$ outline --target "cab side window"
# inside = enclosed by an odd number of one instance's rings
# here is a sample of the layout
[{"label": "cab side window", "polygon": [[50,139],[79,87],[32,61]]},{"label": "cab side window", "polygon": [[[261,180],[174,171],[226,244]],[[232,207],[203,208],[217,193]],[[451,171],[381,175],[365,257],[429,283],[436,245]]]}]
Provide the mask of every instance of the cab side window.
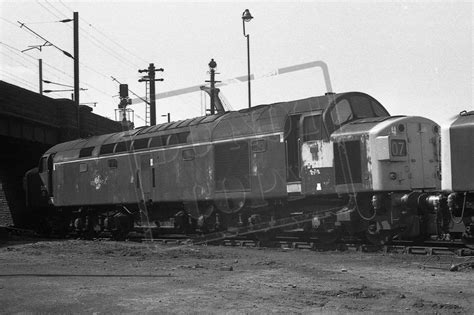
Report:
[{"label": "cab side window", "polygon": [[304,118],[303,123],[303,141],[306,142],[306,141],[321,140],[324,138],[324,129],[322,123],[322,119],[321,115],[315,115],[313,116],[309,116]]},{"label": "cab side window", "polygon": [[42,157],[39,164],[39,173],[42,173],[48,169],[47,166],[47,157]]},{"label": "cab side window", "polygon": [[337,103],[331,112],[331,118],[333,125],[337,128],[346,122],[353,118],[352,110],[349,102],[345,98]]}]

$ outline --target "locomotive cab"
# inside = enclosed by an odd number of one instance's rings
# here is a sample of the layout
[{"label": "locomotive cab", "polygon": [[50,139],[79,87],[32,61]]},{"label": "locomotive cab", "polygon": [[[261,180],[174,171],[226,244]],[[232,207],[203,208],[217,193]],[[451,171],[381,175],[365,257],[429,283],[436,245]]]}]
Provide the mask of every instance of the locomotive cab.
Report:
[{"label": "locomotive cab", "polygon": [[367,118],[351,121],[345,124],[332,134],[331,139],[334,143],[335,190],[339,194],[352,196],[354,200],[352,208],[339,219],[344,223],[350,224],[350,229],[357,231],[365,230],[369,239],[375,243],[384,243],[396,235],[407,238],[419,237],[421,233],[437,234],[437,218],[434,212],[427,209],[426,204],[422,201],[427,192],[440,189],[439,126],[431,120],[421,117],[389,116]]},{"label": "locomotive cab", "polygon": [[40,178],[42,183],[41,188],[41,192],[43,196],[49,198],[51,201],[53,197],[53,164],[54,153],[45,153],[40,160],[38,170]]},{"label": "locomotive cab", "polygon": [[[344,184],[344,177],[348,167],[354,171],[350,176],[354,176],[353,180],[358,180],[362,176],[361,169],[362,157],[359,151],[359,146],[354,142],[347,142],[345,148],[350,156],[346,163],[341,162],[338,146],[334,144],[335,140],[331,135],[344,126],[357,121],[367,119],[377,122],[386,119],[389,115],[385,108],[373,98],[366,94],[355,92],[342,94],[338,97],[329,93],[330,104],[323,112],[317,112],[305,113],[300,119],[301,163],[302,190],[305,195],[314,195],[342,193],[336,189],[338,185]],[[358,132],[359,128],[351,132]]]}]

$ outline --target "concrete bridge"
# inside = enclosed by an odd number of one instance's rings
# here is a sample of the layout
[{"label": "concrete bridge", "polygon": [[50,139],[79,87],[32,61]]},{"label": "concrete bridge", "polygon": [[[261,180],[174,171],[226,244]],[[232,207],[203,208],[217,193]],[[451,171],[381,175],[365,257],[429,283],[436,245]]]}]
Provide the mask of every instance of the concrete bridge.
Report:
[{"label": "concrete bridge", "polygon": [[92,108],[85,106],[76,107],[73,101],[66,99],[53,99],[8,83],[0,80],[0,226],[22,226],[26,220],[25,201],[22,181],[26,171],[37,166],[40,156],[50,147],[58,143],[83,137],[121,131],[123,126],[119,123],[92,113]]}]

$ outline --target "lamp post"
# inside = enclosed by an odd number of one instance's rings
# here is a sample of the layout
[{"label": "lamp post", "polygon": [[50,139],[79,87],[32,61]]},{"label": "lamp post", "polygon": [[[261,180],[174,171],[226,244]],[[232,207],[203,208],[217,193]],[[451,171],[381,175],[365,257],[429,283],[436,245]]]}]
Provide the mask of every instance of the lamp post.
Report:
[{"label": "lamp post", "polygon": [[250,72],[250,57],[249,38],[249,34],[246,34],[245,28],[245,24],[246,22],[250,22],[253,18],[248,9],[247,9],[243,12],[242,16],[243,30],[244,37],[248,38],[247,39],[247,49],[248,69],[248,107],[251,108],[251,84],[250,79],[251,81]]}]

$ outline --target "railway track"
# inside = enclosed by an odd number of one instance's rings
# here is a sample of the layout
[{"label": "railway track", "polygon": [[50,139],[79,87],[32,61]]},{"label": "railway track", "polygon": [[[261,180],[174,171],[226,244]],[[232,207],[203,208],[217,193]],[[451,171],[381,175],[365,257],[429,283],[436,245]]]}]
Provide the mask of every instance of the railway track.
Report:
[{"label": "railway track", "polygon": [[256,239],[253,235],[234,237],[223,237],[219,239],[215,237],[207,238],[200,235],[158,235],[152,238],[132,238],[131,241],[155,243],[166,245],[178,246],[191,245],[210,245],[223,246],[246,247],[257,247],[280,248],[284,250],[301,250],[324,251],[336,250],[343,251],[378,252],[433,256],[450,255],[462,257],[474,257],[474,250],[466,247],[460,240],[449,241],[433,241],[421,243],[416,243],[400,241],[395,241],[390,244],[380,245],[367,244],[359,240],[344,240],[329,244],[323,244],[314,238],[307,238],[296,236],[292,237],[287,235],[276,235],[275,239],[271,240],[263,241]]},{"label": "railway track", "polygon": [[[428,244],[404,244],[401,242],[380,246],[366,244],[359,242],[339,242],[332,244],[321,245],[311,240],[304,240],[296,238],[289,238],[286,236],[281,236],[270,242],[263,242],[249,238],[232,238],[217,240],[205,243],[201,242],[197,244],[253,248],[262,247],[280,248],[283,250],[300,250],[323,251],[337,250],[342,251],[358,251],[363,253],[376,252],[405,254],[406,255],[422,255],[428,257],[418,266],[422,269],[439,269],[453,271],[458,271],[469,268],[474,269],[474,249],[466,248],[461,241],[447,242],[432,242]],[[142,242],[158,243],[163,245],[178,246],[185,246],[191,244],[195,244],[190,238],[184,237],[170,237],[163,236],[153,239],[141,239]],[[439,260],[442,256],[447,257],[452,257],[449,262]]]},{"label": "railway track", "polygon": [[[243,235],[230,232],[220,232],[207,235],[202,235],[196,234],[192,235],[176,234],[157,234],[150,230],[145,233],[143,233],[138,230],[129,235],[128,241],[158,244],[175,246],[198,245],[232,246],[237,247],[258,247],[279,248],[285,250],[300,250],[323,251],[339,250],[340,251],[358,251],[366,253],[372,252],[395,253],[413,255],[438,256],[444,256],[448,255],[462,257],[474,257],[474,250],[465,246],[460,240],[446,241],[432,241],[420,243],[416,243],[405,241],[395,241],[390,244],[380,245],[368,244],[360,240],[343,240],[329,244],[320,243],[317,238],[305,237],[298,235],[292,236],[288,233],[276,235],[274,239],[264,241],[256,239],[254,233],[248,233]],[[43,238],[32,230],[9,227],[2,227],[2,235],[12,234],[18,237]],[[100,238],[109,240],[112,239],[109,233],[104,233]],[[79,236],[75,234],[70,234],[67,238],[78,238]]]}]

